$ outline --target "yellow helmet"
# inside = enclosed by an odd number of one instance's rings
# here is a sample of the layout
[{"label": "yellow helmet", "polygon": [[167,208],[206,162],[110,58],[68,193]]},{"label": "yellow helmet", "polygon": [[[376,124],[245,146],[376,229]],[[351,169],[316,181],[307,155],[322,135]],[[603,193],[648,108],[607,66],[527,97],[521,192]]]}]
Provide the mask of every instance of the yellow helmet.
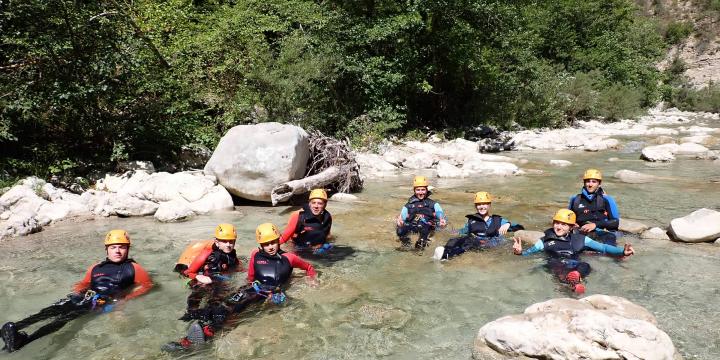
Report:
[{"label": "yellow helmet", "polygon": [[587,169],[584,174],[583,176],[583,180],[592,179],[602,180],[602,175],[600,171],[596,169]]},{"label": "yellow helmet", "polygon": [[316,199],[321,199],[327,202],[328,198],[326,191],[323,189],[314,189],[310,192],[309,199],[309,200]]},{"label": "yellow helmet", "polygon": [[130,239],[128,233],[124,230],[119,229],[115,229],[108,232],[104,241],[104,245],[107,246],[117,244],[123,244],[130,245]]},{"label": "yellow helmet", "polygon": [[418,187],[428,187],[429,185],[429,183],[426,177],[424,176],[415,176],[414,180],[413,181],[413,188]]},{"label": "yellow helmet", "polygon": [[234,225],[226,223],[218,224],[215,230],[215,239],[220,240],[229,240],[236,241],[237,237],[236,229]]},{"label": "yellow helmet", "polygon": [[474,202],[475,204],[482,203],[491,203],[492,201],[492,196],[487,192],[477,192],[475,195]]},{"label": "yellow helmet", "polygon": [[264,223],[259,225],[256,229],[256,240],[258,244],[263,244],[271,242],[280,239],[280,232],[277,226],[271,223]]},{"label": "yellow helmet", "polygon": [[572,210],[566,209],[561,209],[556,212],[556,213],[553,218],[553,221],[556,221],[572,225],[574,225],[576,221],[576,215]]}]

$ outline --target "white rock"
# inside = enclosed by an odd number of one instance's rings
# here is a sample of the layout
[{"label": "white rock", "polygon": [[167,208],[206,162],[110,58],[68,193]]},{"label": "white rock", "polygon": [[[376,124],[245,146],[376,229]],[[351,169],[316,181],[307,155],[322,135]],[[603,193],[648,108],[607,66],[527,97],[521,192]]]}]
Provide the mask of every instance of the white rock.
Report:
[{"label": "white rock", "polygon": [[381,177],[390,175],[391,176],[396,174],[398,169],[396,166],[386,161],[379,155],[367,153],[355,153],[355,159],[360,168],[360,172],[363,177]]},{"label": "white rock", "polygon": [[614,174],[614,178],[616,178],[625,183],[629,183],[636,184],[654,182],[657,178],[654,176],[641,173],[625,169],[623,169],[618,171]]},{"label": "white rock", "polygon": [[457,138],[442,145],[442,151],[458,152],[473,153],[477,153],[479,149],[478,143],[461,138]]},{"label": "white rock", "polygon": [[677,155],[695,155],[705,153],[709,151],[709,149],[701,145],[695,143],[687,142],[688,143],[683,143],[679,145],[675,153]]},{"label": "white rock", "polygon": [[621,218],[619,222],[619,230],[625,232],[635,234],[639,234],[643,232],[649,228],[648,226],[638,221],[630,219],[625,218]]},{"label": "white rock", "polygon": [[427,169],[432,168],[435,163],[437,163],[437,158],[434,154],[426,152],[421,152],[416,154],[412,155],[405,159],[403,163],[403,167],[409,169]]},{"label": "white rock", "polygon": [[720,139],[717,138],[711,135],[695,135],[693,136],[683,137],[680,141],[684,143],[694,143],[706,146],[714,146],[720,144]]},{"label": "white rock", "polygon": [[647,359],[670,360],[677,356],[677,352],[669,336],[657,327],[653,316],[643,308],[621,298],[598,295],[594,295],[580,300],[568,299],[555,299],[528,307],[524,314],[503,317],[487,324],[478,331],[472,352],[475,359],[534,358],[555,359]]},{"label": "white rock", "polygon": [[70,206],[65,203],[59,203],[47,202],[41,206],[36,215],[37,219],[42,225],[46,225],[50,223],[64,218],[68,216],[70,212]]},{"label": "white rock", "polygon": [[434,154],[436,154],[440,152],[440,148],[437,146],[433,144],[425,142],[415,141],[408,141],[404,143],[405,146],[411,149],[417,150],[421,152],[426,152]]},{"label": "white rock", "polygon": [[645,160],[652,161],[670,161],[675,160],[675,153],[679,147],[679,145],[673,143],[660,145],[649,146],[642,149],[642,153],[641,158]]},{"label": "white rock", "polygon": [[462,169],[465,177],[480,175],[486,175],[507,176],[514,175],[519,173],[519,169],[515,164],[503,162],[490,162],[484,161],[472,160],[464,163]]},{"label": "white rock", "polygon": [[247,199],[261,201],[271,201],[270,194],[273,187],[288,181],[301,178],[305,175],[306,165],[310,155],[308,145],[308,134],[302,129],[296,126],[270,122],[253,125],[243,125],[235,126],[222,137],[212,156],[205,167],[205,173],[217,176],[218,182],[222,185],[231,193]]},{"label": "white rock", "polygon": [[539,231],[519,230],[514,233],[512,237],[516,237],[520,239],[524,246],[531,246],[535,244],[538,240],[544,236],[544,233]]},{"label": "white rock", "polygon": [[114,214],[120,216],[145,216],[154,214],[158,207],[158,203],[146,200],[142,200],[127,194],[120,193],[115,195],[110,198],[109,204],[111,208],[110,214]]},{"label": "white rock", "polygon": [[675,241],[690,242],[706,242],[713,241],[720,236],[720,212],[709,209],[703,208],[693,212],[687,216],[671,220],[668,232],[669,237]]},{"label": "white rock", "polygon": [[670,239],[667,234],[666,231],[658,227],[654,227],[652,228],[647,230],[643,232],[640,236],[642,239],[649,239],[666,240],[670,240]]},{"label": "white rock", "polygon": [[572,165],[572,162],[565,160],[550,160],[549,164],[553,166],[564,167]]},{"label": "white rock", "polygon": [[154,218],[162,222],[175,222],[184,221],[194,216],[195,214],[193,210],[189,208],[189,203],[184,200],[172,200],[170,201],[160,203],[154,215]]},{"label": "white rock", "polygon": [[446,161],[442,160],[436,165],[437,176],[441,178],[458,178],[463,177],[463,170]]},{"label": "white rock", "polygon": [[4,223],[0,229],[0,237],[5,236],[24,236],[33,233],[38,232],[42,230],[42,225],[37,220],[35,216],[37,214],[30,212],[18,212],[12,214]]},{"label": "white rock", "polygon": [[334,193],[330,198],[330,200],[340,202],[353,202],[358,200],[358,197],[354,195],[347,193]]},{"label": "white rock", "polygon": [[407,157],[408,157],[415,153],[407,151],[394,147],[392,147],[386,151],[382,154],[382,158],[386,161],[395,166],[401,166]]},{"label": "white rock", "polygon": [[205,214],[212,211],[233,209],[234,205],[231,194],[221,185],[216,185],[209,190],[202,199],[189,203],[189,208],[199,214]]},{"label": "white rock", "polygon": [[586,141],[583,146],[584,150],[594,152],[610,149],[614,149],[618,147],[620,143],[617,139],[605,139],[597,141]]}]

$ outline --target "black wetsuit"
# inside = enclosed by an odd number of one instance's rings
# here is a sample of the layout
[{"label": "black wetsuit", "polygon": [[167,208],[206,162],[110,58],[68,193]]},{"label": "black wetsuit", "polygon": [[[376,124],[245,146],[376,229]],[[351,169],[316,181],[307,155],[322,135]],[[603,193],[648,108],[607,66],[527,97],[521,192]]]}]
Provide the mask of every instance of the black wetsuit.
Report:
[{"label": "black wetsuit", "polygon": [[304,246],[311,246],[320,245],[326,243],[332,226],[332,215],[326,210],[324,210],[320,217],[313,215],[311,210],[308,204],[305,204],[302,211],[298,214],[298,221],[295,233],[298,234],[294,241],[297,245]]},{"label": "black wetsuit", "polygon": [[501,241],[499,232],[502,222],[502,217],[498,215],[492,215],[488,224],[479,213],[465,215],[468,220],[467,226],[468,230],[468,235],[450,239],[446,244],[442,258],[447,259],[464,253],[470,250],[478,250],[493,247],[499,245]]},{"label": "black wetsuit", "polygon": [[[408,233],[415,232],[419,233],[419,238],[414,246],[423,249],[426,245],[431,232],[435,229],[436,214],[435,213],[435,201],[427,197],[422,200],[413,195],[408,200],[404,207],[407,209],[408,215],[402,226],[398,226],[396,230],[397,236],[400,238],[403,245],[409,245]],[[427,196],[431,196],[429,192]]]},{"label": "black wetsuit", "polygon": [[566,278],[568,273],[575,270],[579,272],[583,278],[591,272],[591,268],[589,264],[579,260],[580,254],[584,251],[585,245],[585,235],[575,231],[565,236],[561,237],[557,236],[552,228],[546,230],[543,237],[541,238],[544,247],[544,251],[548,256],[546,265],[548,269],[562,280]]},{"label": "black wetsuit", "polygon": [[191,280],[189,284],[191,292],[187,299],[187,312],[180,320],[200,319],[209,315],[199,310],[203,299],[207,299],[208,308],[220,306],[232,291],[227,278],[222,274],[235,271],[240,265],[238,258],[234,249],[229,253],[225,253],[213,245],[211,253],[208,256],[200,273],[211,278],[213,281],[209,284],[203,284],[195,279]]}]

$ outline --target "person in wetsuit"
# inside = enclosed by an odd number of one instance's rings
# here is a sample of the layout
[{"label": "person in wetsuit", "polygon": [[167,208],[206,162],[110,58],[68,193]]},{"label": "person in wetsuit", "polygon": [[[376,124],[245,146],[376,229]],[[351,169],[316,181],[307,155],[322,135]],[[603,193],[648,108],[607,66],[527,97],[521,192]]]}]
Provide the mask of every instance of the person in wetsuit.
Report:
[{"label": "person in wetsuit", "polygon": [[419,237],[415,244],[415,248],[422,249],[427,245],[431,231],[435,230],[436,226],[444,227],[447,223],[444,213],[440,204],[429,198],[431,193],[428,189],[429,183],[426,177],[422,176],[415,176],[413,183],[413,189],[414,193],[405,204],[396,220],[396,232],[404,248],[409,246],[410,243],[409,232],[415,232],[419,233]]},{"label": "person in wetsuit", "polygon": [[544,231],[544,235],[529,249],[523,251],[521,239],[514,238],[513,252],[517,255],[527,256],[542,251],[548,255],[547,266],[562,282],[567,282],[576,293],[581,293],[585,292],[585,286],[580,282],[592,271],[589,264],[580,260],[580,254],[587,248],[603,253],[619,256],[630,256],[634,254],[634,250],[631,244],[626,244],[622,247],[599,243],[579,232],[572,230],[576,225],[576,216],[574,212],[568,209],[559,209],[553,217],[553,227]]},{"label": "person in wetsuit", "polygon": [[459,230],[460,237],[453,238],[448,241],[444,247],[440,246],[436,248],[433,258],[437,260],[448,259],[470,250],[478,250],[490,248],[497,246],[504,242],[504,236],[507,232],[522,229],[520,225],[513,225],[507,220],[499,215],[491,214],[492,196],[486,192],[476,192],[474,202],[476,213],[466,215],[467,221],[464,227]]},{"label": "person in wetsuit", "polygon": [[[103,261],[90,267],[81,281],[74,285],[72,293],[35,314],[16,322],[6,322],[0,330],[0,334],[5,344],[4,349],[10,352],[16,351],[33,341],[41,337],[52,333],[60,329],[68,322],[92,311],[109,312],[116,306],[121,299],[127,300],[141,295],[149,291],[153,285],[148,273],[138,264],[129,258],[130,238],[125,230],[112,230],[106,236],[104,241],[107,258]],[[53,319],[29,335],[22,330],[35,323]]]},{"label": "person in wetsuit", "polygon": [[271,223],[265,223],[258,226],[256,230],[256,240],[259,245],[257,249],[253,250],[250,256],[247,275],[248,285],[242,287],[226,300],[223,307],[218,307],[212,310],[209,319],[191,324],[187,336],[176,342],[172,342],[163,346],[163,350],[168,351],[184,350],[203,343],[211,339],[217,331],[221,329],[230,315],[241,312],[250,304],[267,301],[278,305],[283,303],[286,299],[283,289],[290,279],[294,268],[299,268],[304,270],[311,286],[317,286],[316,278],[317,274],[312,265],[306,262],[294,254],[285,252],[280,249],[280,233],[278,227]]},{"label": "person in wetsuit", "polygon": [[292,213],[287,225],[280,238],[280,244],[284,244],[291,239],[298,248],[311,248],[315,254],[323,253],[332,248],[332,244],[327,241],[330,236],[332,221],[332,216],[326,209],[328,198],[326,191],[323,189],[313,189],[310,193],[308,203],[304,205],[302,209]]},{"label": "person in wetsuit", "polygon": [[194,319],[202,319],[208,315],[199,310],[202,301],[206,300],[210,309],[221,305],[231,291],[228,285],[229,274],[243,270],[234,248],[237,237],[235,225],[224,223],[218,225],[215,229],[215,236],[213,245],[202,250],[182,273],[182,274],[190,279],[188,284],[192,291],[187,299],[187,311],[179,320],[188,321]]},{"label": "person in wetsuit", "polygon": [[602,180],[602,175],[600,171],[596,169],[587,169],[583,176],[583,187],[580,193],[571,197],[569,203],[568,208],[576,214],[579,231],[592,239],[605,244],[616,245],[617,238],[614,232],[618,230],[620,217],[618,208],[613,197],[606,194],[601,186]]}]

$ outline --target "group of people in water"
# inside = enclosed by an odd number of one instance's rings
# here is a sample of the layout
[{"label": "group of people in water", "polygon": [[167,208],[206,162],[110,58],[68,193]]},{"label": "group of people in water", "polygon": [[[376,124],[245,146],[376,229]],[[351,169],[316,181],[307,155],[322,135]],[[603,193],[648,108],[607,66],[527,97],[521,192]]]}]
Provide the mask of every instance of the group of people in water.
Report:
[{"label": "group of people in water", "polygon": [[[284,291],[295,268],[303,269],[311,287],[318,285],[314,267],[295,253],[282,250],[279,246],[291,240],[298,249],[321,255],[333,249],[331,238],[332,217],[326,209],[328,197],[324,189],[315,189],[310,192],[309,201],[300,210],[293,212],[284,231],[270,222],[257,225],[255,236],[258,247],[251,252],[247,267],[247,283],[235,289],[229,281],[233,274],[245,270],[235,251],[237,232],[235,226],[225,223],[215,226],[214,239],[191,243],[181,255],[174,269],[188,280],[189,292],[186,310],[179,320],[191,322],[186,336],[163,345],[164,351],[178,351],[192,348],[211,340],[227,323],[228,318],[255,303],[283,304],[286,299]],[[129,257],[131,241],[126,230],[111,230],[105,237],[106,260],[90,267],[82,281],[78,282],[69,295],[23,320],[5,323],[0,330],[5,350],[12,352],[43,336],[59,330],[69,321],[90,312],[108,312],[125,301],[148,292],[153,284],[147,272]],[[558,210],[553,217],[553,226],[530,248],[523,250],[521,241],[515,237],[512,249],[515,254],[525,256],[544,251],[548,256],[548,268],[577,293],[584,292],[583,280],[590,272],[590,265],[580,260],[579,255],[586,249],[619,256],[631,256],[635,253],[630,243],[621,248],[615,246],[619,217],[615,201],[601,190],[602,175],[598,170],[590,169],[584,173],[582,192],[571,198],[568,208]],[[491,212],[493,198],[488,192],[477,192],[474,197],[475,213],[466,216],[467,222],[456,237],[436,249],[433,258],[446,260],[472,250],[480,250],[499,246],[505,242],[504,236],[509,232],[519,230],[521,226]],[[424,250],[433,231],[448,225],[447,219],[440,204],[432,200],[427,178],[417,175],[413,181],[413,193],[396,219],[397,235],[404,248],[412,248],[410,234],[419,234],[413,247]],[[50,321],[30,334],[22,330],[33,324],[46,320]]]}]

